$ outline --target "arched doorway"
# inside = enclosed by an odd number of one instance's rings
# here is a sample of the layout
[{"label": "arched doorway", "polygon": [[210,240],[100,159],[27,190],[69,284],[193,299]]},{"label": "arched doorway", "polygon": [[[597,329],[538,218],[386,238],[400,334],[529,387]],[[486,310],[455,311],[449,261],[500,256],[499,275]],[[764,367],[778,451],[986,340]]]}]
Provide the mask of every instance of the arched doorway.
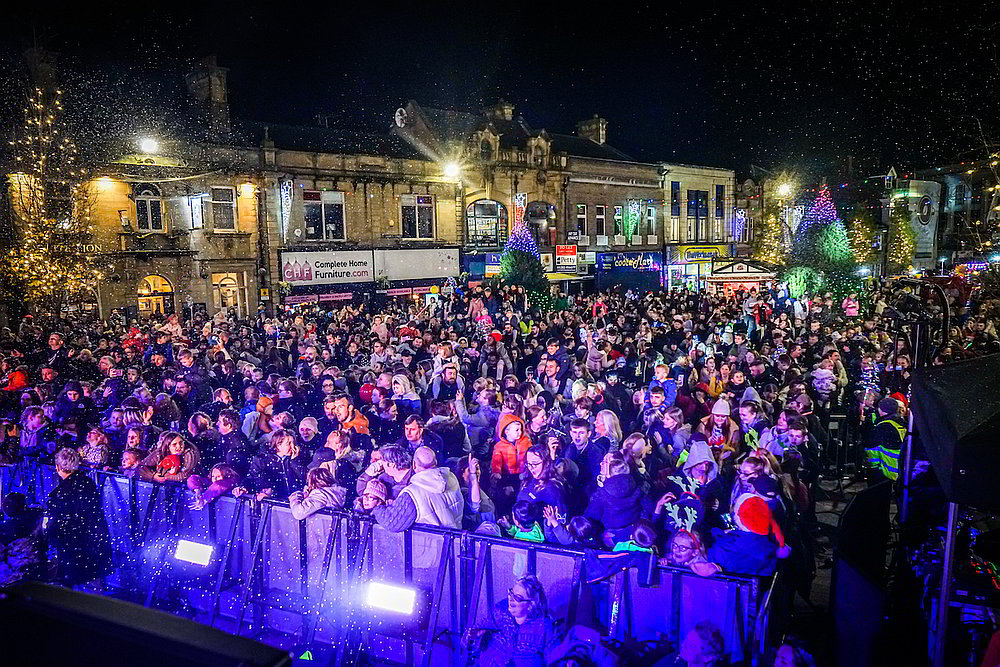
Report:
[{"label": "arched doorway", "polygon": [[140,281],[137,290],[139,316],[148,317],[154,314],[170,315],[174,313],[174,289],[170,282],[160,275],[153,274],[147,276]]},{"label": "arched doorway", "polygon": [[467,206],[468,245],[479,248],[500,248],[507,242],[508,228],[508,216],[506,207],[498,201],[485,199],[480,199]]},{"label": "arched doorway", "polygon": [[239,317],[247,315],[247,296],[245,272],[230,272],[228,273],[212,273],[213,293],[213,299],[216,310],[234,310]]}]

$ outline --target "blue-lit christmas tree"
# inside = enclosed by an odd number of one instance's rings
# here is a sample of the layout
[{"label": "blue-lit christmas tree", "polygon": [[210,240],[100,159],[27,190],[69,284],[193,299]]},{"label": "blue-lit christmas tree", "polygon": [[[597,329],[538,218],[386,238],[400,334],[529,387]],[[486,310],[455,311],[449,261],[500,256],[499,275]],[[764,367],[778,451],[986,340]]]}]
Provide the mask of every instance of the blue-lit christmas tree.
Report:
[{"label": "blue-lit christmas tree", "polygon": [[507,285],[519,285],[524,287],[528,294],[531,305],[547,310],[551,308],[551,297],[549,293],[549,284],[540,259],[540,254],[532,233],[525,223],[515,223],[501,257],[501,281]]}]

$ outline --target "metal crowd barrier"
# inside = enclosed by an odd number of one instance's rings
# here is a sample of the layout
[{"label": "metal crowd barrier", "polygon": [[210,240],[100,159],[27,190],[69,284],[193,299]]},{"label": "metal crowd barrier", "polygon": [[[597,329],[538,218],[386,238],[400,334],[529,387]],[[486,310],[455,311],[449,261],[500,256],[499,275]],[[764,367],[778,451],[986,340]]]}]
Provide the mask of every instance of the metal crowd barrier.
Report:
[{"label": "metal crowd barrier", "polygon": [[[201,510],[188,508],[194,495],[178,484],[151,484],[104,471],[89,471],[100,489],[112,538],[115,572],[106,582],[109,593],[145,605],[165,608],[218,628],[295,651],[320,647],[332,653],[338,664],[348,663],[362,648],[374,657],[407,665],[464,664],[468,654],[461,638],[468,628],[491,627],[494,608],[521,574],[535,574],[544,586],[551,616],[566,629],[578,623],[598,628],[607,639],[625,644],[667,640],[676,646],[696,623],[709,619],[722,630],[731,664],[759,664],[767,643],[770,602],[776,578],[722,575],[702,579],[686,569],[656,566],[652,582],[640,580],[637,568],[618,573],[602,584],[585,584],[583,551],[422,525],[395,535],[357,513],[324,510],[301,521],[294,520],[286,503],[222,496]],[[417,590],[422,604],[408,624],[381,617],[364,603],[365,587],[373,580]],[[0,467],[0,492],[18,490],[42,506],[59,480],[51,466],[25,463]],[[210,563],[201,567],[174,558],[180,539],[211,547]]]}]

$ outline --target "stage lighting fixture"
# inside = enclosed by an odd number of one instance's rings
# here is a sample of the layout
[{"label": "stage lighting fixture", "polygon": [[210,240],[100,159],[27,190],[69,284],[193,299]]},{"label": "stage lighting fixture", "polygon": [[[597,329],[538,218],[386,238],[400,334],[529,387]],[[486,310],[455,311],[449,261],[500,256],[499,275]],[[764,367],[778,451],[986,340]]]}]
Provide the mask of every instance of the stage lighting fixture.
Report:
[{"label": "stage lighting fixture", "polygon": [[407,615],[412,615],[416,605],[416,590],[411,588],[396,586],[380,582],[369,582],[365,597],[365,604],[372,608]]},{"label": "stage lighting fixture", "polygon": [[182,539],[179,540],[173,557],[178,560],[202,566],[207,566],[211,561],[214,548],[212,545],[204,544]]}]

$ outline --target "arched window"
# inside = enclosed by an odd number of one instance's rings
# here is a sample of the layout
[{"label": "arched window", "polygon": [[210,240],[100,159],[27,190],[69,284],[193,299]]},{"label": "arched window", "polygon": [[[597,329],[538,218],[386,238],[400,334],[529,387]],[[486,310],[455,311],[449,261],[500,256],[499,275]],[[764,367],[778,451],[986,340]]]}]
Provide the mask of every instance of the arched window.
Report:
[{"label": "arched window", "polygon": [[480,248],[497,248],[506,243],[508,230],[508,218],[507,209],[499,202],[493,200],[481,199],[470,204],[467,209],[468,237],[468,245]]},{"label": "arched window", "polygon": [[162,196],[158,187],[152,184],[136,184],[133,188],[136,211],[136,230],[148,232],[161,232],[165,231],[163,216]]}]

